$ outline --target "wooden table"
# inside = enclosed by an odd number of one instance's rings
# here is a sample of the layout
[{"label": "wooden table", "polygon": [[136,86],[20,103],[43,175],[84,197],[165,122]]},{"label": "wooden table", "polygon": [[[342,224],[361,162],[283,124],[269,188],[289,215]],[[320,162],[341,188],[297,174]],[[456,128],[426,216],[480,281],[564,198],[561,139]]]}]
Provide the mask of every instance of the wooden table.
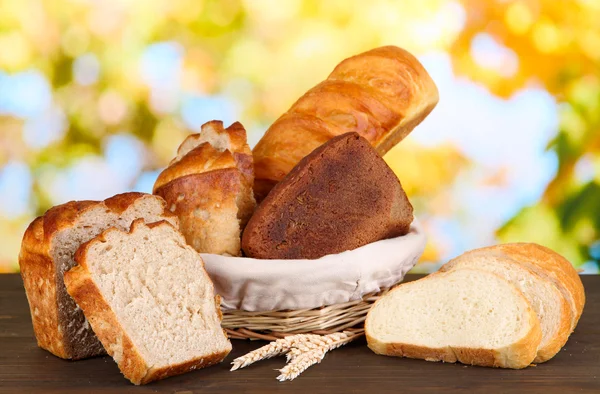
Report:
[{"label": "wooden table", "polygon": [[[277,370],[285,364],[285,358],[270,359],[235,372],[229,372],[230,360],[264,344],[260,342],[233,340],[234,349],[225,362],[220,365],[138,387],[132,385],[122,377],[116,365],[109,356],[74,362],[62,360],[37,347],[34,337],[27,302],[19,274],[0,275],[0,393],[23,393],[38,392],[61,393],[153,393],[162,392],[183,394],[220,392],[249,393],[277,392],[311,394],[322,392],[329,393],[381,393],[385,392],[404,393],[471,393],[475,392],[530,393],[600,393],[600,276],[583,276],[587,297],[586,308],[575,332],[564,349],[553,359],[545,364],[517,371],[465,366],[460,364],[446,364],[379,356],[371,352],[361,340],[329,353],[321,363],[310,368],[294,381],[282,383],[276,381]],[[408,281],[419,277],[409,275]]]}]

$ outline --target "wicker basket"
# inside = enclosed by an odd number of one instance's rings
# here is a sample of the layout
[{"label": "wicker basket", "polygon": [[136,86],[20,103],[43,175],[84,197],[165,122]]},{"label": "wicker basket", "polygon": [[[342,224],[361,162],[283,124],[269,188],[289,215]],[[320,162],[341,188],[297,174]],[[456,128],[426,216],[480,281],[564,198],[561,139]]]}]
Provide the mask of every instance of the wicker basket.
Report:
[{"label": "wicker basket", "polygon": [[267,340],[271,341],[291,335],[300,334],[315,334],[324,335],[342,331],[354,333],[358,336],[364,333],[363,323],[370,308],[375,301],[390,289],[386,289],[380,292],[368,294],[360,300],[327,306],[319,308],[288,311],[249,312],[238,310],[224,310],[222,324],[230,338],[237,339]]},{"label": "wicker basket", "polygon": [[203,254],[206,268],[214,282],[217,293],[222,296],[223,326],[231,338],[273,340],[296,334],[315,334],[324,335],[341,332],[362,334],[367,313],[374,302],[392,287],[401,281],[408,270],[414,266],[424,250],[426,240],[421,226],[415,219],[409,233],[400,237],[380,241],[337,255],[329,255],[316,260],[264,260]]}]

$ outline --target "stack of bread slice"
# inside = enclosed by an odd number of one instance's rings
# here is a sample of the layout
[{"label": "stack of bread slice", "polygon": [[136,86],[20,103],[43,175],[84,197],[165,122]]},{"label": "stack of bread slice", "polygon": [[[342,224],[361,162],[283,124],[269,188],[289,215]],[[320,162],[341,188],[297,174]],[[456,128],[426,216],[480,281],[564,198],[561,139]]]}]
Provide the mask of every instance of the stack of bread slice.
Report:
[{"label": "stack of bread slice", "polygon": [[33,221],[25,232],[19,257],[20,269],[30,307],[34,330],[39,346],[64,359],[81,359],[105,354],[105,349],[97,338],[81,310],[67,293],[63,278],[63,274],[76,265],[74,256],[80,245],[92,239],[109,228],[128,230],[135,219],[143,219],[149,223],[165,220],[178,227],[178,218],[168,210],[165,201],[159,197],[141,193],[131,192],[117,195],[103,201],[73,201],[53,207],[42,216]]},{"label": "stack of bread slice", "polygon": [[34,221],[26,231],[20,255],[20,265],[38,345],[59,357],[76,360],[108,353],[114,358],[125,377],[135,384],[142,384],[218,363],[231,351],[231,345],[221,326],[220,302],[198,252],[186,243],[184,236],[178,230],[178,218],[167,209],[167,203],[159,196],[133,192],[114,196],[104,201],[73,201],[53,208]]},{"label": "stack of bread slice", "polygon": [[470,251],[452,260],[442,267],[439,272],[421,280],[401,285],[380,299],[370,311],[365,326],[369,347],[378,354],[424,359],[431,361],[459,362],[475,365],[510,368],[525,368],[533,362],[540,363],[550,360],[564,346],[582,314],[585,298],[583,286],[577,272],[566,259],[549,249],[539,245],[522,243],[499,245]]}]

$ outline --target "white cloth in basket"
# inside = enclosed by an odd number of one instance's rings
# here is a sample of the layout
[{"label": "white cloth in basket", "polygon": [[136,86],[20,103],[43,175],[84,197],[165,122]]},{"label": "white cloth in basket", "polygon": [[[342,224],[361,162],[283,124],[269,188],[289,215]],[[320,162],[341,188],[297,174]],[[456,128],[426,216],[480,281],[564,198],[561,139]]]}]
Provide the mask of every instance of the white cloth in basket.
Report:
[{"label": "white cloth in basket", "polygon": [[376,292],[400,282],[408,271],[415,265],[424,250],[426,240],[421,226],[415,218],[408,234],[400,237],[378,241],[353,250],[312,260],[265,260],[207,254],[202,254],[206,269],[214,282],[216,292],[221,296],[223,309],[235,309],[253,312],[264,311],[310,309],[358,300],[368,293]]}]

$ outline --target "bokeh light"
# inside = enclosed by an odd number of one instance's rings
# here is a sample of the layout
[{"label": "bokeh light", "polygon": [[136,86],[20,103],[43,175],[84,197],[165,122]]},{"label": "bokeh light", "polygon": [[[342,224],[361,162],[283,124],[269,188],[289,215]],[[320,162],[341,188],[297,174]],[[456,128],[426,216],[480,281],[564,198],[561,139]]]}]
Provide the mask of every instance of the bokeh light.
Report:
[{"label": "bokeh light", "polygon": [[52,2],[0,0],[0,271],[14,271],[22,235],[29,222],[51,206],[74,199],[101,199],[126,190],[150,191],[160,170],[169,162],[183,138],[208,120],[241,121],[249,132],[250,145],[254,145],[268,126],[307,90],[324,78],[342,58],[382,45],[399,45],[416,54],[437,82],[441,101],[431,115],[385,158],[401,180],[428,235],[429,243],[417,270],[428,271],[464,250],[497,242],[536,241],[557,250],[586,272],[597,273],[600,247],[600,37],[600,4],[594,1],[558,2],[551,0],[425,0],[421,1],[361,0],[140,0],[116,1],[57,0]]}]

